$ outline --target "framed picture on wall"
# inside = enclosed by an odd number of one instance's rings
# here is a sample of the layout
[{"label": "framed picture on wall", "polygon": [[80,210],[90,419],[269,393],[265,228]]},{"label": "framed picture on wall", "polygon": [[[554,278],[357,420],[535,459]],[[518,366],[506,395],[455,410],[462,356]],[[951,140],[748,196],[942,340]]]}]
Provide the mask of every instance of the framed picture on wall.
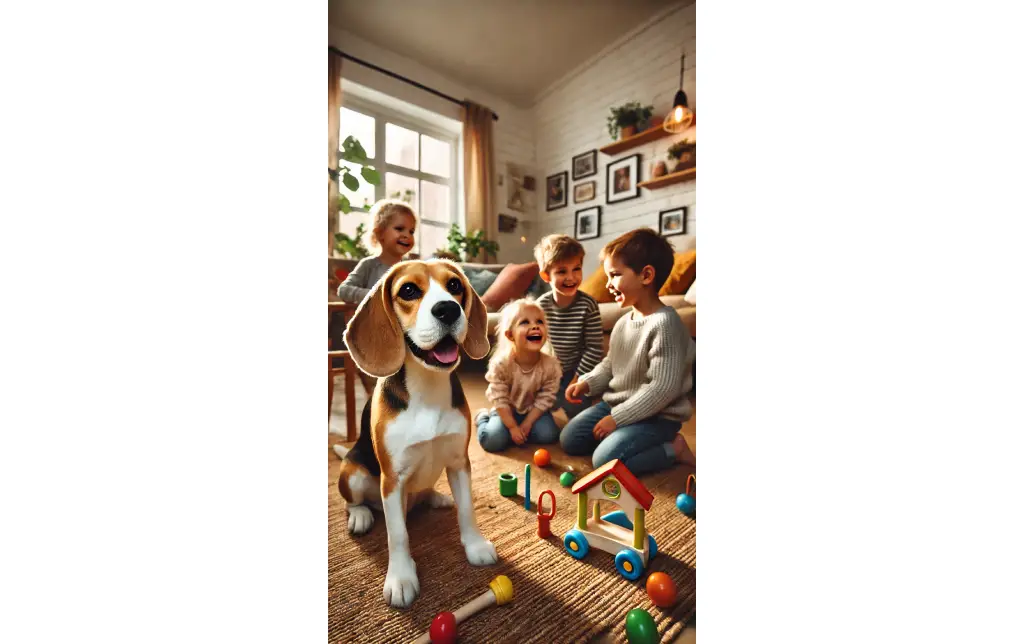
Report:
[{"label": "framed picture on wall", "polygon": [[616,203],[639,197],[640,193],[639,183],[640,155],[636,154],[607,164],[606,169],[606,200],[608,204]]},{"label": "framed picture on wall", "polygon": [[589,208],[576,211],[575,228],[575,238],[578,240],[584,240],[596,238],[600,236],[600,224],[601,206],[594,206]]},{"label": "framed picture on wall", "polygon": [[574,185],[574,202],[579,203],[586,202],[594,199],[596,194],[596,181],[590,181]]},{"label": "framed picture on wall", "polygon": [[572,162],[572,177],[574,181],[597,174],[597,150],[595,149],[573,157]]},{"label": "framed picture on wall", "polygon": [[558,209],[566,206],[568,202],[567,195],[568,172],[564,171],[547,177],[546,186],[546,195],[547,211]]},{"label": "framed picture on wall", "polygon": [[686,234],[686,223],[688,208],[684,206],[660,212],[660,219],[659,232],[663,237]]}]

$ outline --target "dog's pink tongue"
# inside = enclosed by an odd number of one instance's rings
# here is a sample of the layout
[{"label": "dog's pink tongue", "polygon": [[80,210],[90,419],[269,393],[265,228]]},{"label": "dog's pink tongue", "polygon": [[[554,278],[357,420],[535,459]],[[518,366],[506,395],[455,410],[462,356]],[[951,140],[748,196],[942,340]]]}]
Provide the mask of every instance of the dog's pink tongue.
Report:
[{"label": "dog's pink tongue", "polygon": [[436,348],[432,350],[433,356],[439,361],[443,363],[450,363],[455,361],[458,353],[458,346],[453,343],[445,343],[445,346]]}]

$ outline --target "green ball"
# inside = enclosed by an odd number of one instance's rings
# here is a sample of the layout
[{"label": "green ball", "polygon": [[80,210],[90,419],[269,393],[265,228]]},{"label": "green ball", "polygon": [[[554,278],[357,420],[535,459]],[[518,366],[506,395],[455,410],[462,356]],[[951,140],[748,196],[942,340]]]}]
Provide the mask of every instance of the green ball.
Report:
[{"label": "green ball", "polygon": [[628,612],[626,619],[626,632],[629,644],[657,644],[660,640],[660,636],[652,616],[645,610],[637,608]]},{"label": "green ball", "polygon": [[573,484],[575,480],[575,478],[573,474],[569,472],[565,472],[560,475],[560,482],[563,487],[567,487]]}]

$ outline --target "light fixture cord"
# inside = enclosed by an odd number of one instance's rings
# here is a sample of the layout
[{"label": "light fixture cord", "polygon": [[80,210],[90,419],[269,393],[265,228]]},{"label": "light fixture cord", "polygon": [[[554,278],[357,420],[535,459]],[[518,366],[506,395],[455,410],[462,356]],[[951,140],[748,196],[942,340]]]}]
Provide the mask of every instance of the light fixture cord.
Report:
[{"label": "light fixture cord", "polygon": [[683,85],[683,78],[685,58],[685,54],[684,53],[681,57],[680,81],[680,82],[679,86],[682,91]]}]

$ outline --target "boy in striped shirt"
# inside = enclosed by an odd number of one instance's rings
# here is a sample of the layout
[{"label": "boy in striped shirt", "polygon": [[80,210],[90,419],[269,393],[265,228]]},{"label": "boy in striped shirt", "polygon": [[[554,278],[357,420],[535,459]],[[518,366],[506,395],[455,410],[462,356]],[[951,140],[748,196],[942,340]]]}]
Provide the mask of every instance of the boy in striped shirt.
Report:
[{"label": "boy in striped shirt", "polygon": [[539,297],[537,301],[544,311],[548,321],[548,335],[562,369],[562,376],[554,409],[561,408],[570,419],[591,405],[591,401],[584,396],[578,403],[568,402],[565,397],[566,388],[578,378],[594,369],[603,359],[603,333],[598,304],[592,297],[578,290],[583,280],[582,265],[585,252],[581,244],[570,236],[558,234],[544,237],[533,250],[543,279],[551,285],[552,290]]}]

